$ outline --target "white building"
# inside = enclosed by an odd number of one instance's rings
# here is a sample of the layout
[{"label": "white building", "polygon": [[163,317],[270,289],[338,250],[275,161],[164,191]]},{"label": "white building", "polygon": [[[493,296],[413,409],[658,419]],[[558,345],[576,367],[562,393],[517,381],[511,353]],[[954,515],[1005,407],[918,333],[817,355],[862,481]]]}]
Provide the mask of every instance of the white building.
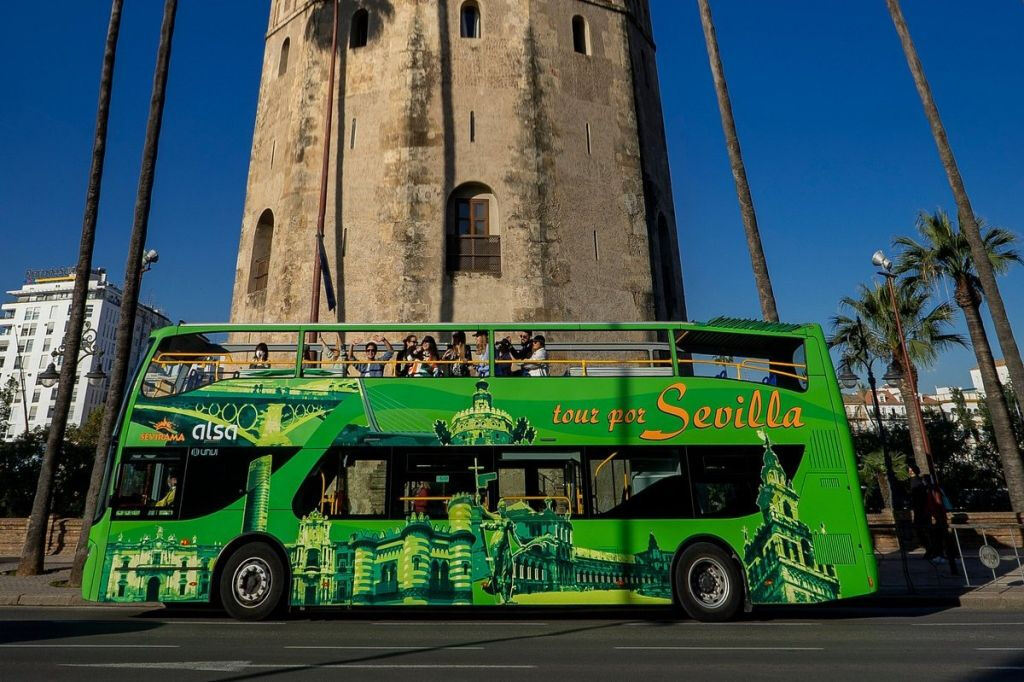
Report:
[{"label": "white building", "polygon": [[[8,441],[26,430],[26,415],[29,430],[51,424],[58,387],[47,388],[36,380],[52,361],[59,367],[63,358],[54,358],[51,353],[60,347],[69,322],[71,297],[74,285],[74,267],[57,269],[29,271],[21,288],[6,293],[14,299],[0,306],[0,387],[6,386],[12,375],[18,383],[7,433],[0,436]],[[97,353],[80,361],[68,424],[81,424],[92,411],[104,403],[109,379],[105,379],[92,387],[84,376],[94,369],[101,369],[108,377],[114,356],[116,330],[120,314],[122,291],[108,281],[105,269],[93,269],[89,280],[85,319],[88,337],[94,330]],[[152,330],[170,324],[170,320],[159,310],[139,304],[135,322],[130,368],[134,368]]]},{"label": "white building", "polygon": [[[1009,383],[1009,372],[1007,367],[1005,361],[1000,359],[995,361],[998,379],[1001,384],[1005,385]],[[976,391],[980,392],[984,397],[984,389],[980,371],[977,367],[970,370],[971,381]]]}]

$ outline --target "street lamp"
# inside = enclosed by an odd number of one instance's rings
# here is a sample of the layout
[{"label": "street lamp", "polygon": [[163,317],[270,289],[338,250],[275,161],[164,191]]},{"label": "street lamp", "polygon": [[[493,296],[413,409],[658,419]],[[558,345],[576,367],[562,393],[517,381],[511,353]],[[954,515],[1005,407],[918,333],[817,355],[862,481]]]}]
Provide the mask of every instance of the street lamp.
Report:
[{"label": "street lamp", "polygon": [[[882,269],[877,273],[886,278],[893,312],[900,344],[903,370],[909,373],[911,388],[909,399],[914,411],[915,418],[919,425],[923,447],[929,470],[933,481],[939,481],[935,469],[930,446],[916,389],[916,384],[913,374],[910,370],[911,366],[907,344],[902,325],[894,283],[896,276],[892,271],[893,262],[887,258],[882,250],[878,250],[872,256],[871,263]],[[902,377],[894,362],[889,368],[883,378],[888,383],[893,378],[896,385]],[[904,395],[904,403],[908,402],[908,396]]]},{"label": "street lamp", "polygon": [[899,368],[894,361],[888,365],[885,374],[881,377],[886,386],[890,388],[898,388],[903,375]]},{"label": "street lamp", "polygon": [[849,358],[844,357],[841,362],[840,369],[837,375],[838,380],[843,387],[847,389],[852,389],[856,387],[859,381],[859,377],[851,370],[851,362]]},{"label": "street lamp", "polygon": [[149,271],[154,263],[156,263],[159,259],[159,255],[157,251],[153,249],[149,249],[143,256],[141,273]]},{"label": "street lamp", "polygon": [[[96,347],[95,343],[97,335],[95,330],[91,328],[91,324],[87,320],[84,324],[82,336],[81,354],[78,361],[80,363],[88,357],[93,356],[98,360],[102,360],[103,350]],[[54,357],[54,362],[49,363],[46,369],[37,375],[37,379],[43,386],[49,388],[59,383],[60,375],[55,366],[56,360],[64,355],[65,349],[64,340],[61,345],[50,354]],[[93,367],[85,376],[91,386],[98,386],[106,378],[106,374],[102,371],[102,364],[98,367]]]}]

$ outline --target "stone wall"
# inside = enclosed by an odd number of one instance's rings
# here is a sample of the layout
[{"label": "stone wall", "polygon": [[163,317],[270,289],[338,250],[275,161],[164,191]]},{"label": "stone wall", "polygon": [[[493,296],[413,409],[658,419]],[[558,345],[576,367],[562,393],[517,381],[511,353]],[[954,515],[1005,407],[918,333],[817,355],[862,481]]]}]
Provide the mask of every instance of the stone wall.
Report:
[{"label": "stone wall", "polygon": [[[1020,527],[1024,522],[1024,516],[1010,512],[954,512],[949,515],[949,523],[967,525],[974,527],[957,530],[963,549],[977,549],[982,543],[983,538],[981,530],[985,531],[990,543],[995,542],[1011,549],[1015,541],[1024,558],[1024,536]],[[886,553],[898,551],[898,545],[892,513],[876,513],[867,515],[870,530],[873,537],[875,552]],[[917,547],[917,541],[909,513],[899,513],[899,519],[907,549],[911,550]]]},{"label": "stone wall", "polygon": [[[50,517],[46,550],[46,555],[58,555],[73,556],[77,545],[81,523],[81,519],[66,519]],[[23,549],[29,519],[21,518],[0,518],[0,557],[20,557]]]}]

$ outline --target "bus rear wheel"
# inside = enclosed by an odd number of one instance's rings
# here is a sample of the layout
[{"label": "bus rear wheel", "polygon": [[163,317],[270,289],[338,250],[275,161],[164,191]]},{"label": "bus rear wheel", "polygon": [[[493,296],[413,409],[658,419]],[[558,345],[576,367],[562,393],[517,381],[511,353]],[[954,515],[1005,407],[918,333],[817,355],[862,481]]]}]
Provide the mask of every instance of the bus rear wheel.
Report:
[{"label": "bus rear wheel", "polygon": [[281,601],[284,588],[284,568],[276,552],[265,543],[253,542],[242,546],[229,556],[221,575],[219,589],[221,602],[228,615],[238,620],[251,621],[264,620],[275,612]]},{"label": "bus rear wheel", "polygon": [[691,618],[704,622],[721,622],[733,619],[743,604],[743,586],[741,574],[731,556],[719,546],[711,543],[697,543],[685,548],[676,564],[674,587],[677,600],[684,610]]}]

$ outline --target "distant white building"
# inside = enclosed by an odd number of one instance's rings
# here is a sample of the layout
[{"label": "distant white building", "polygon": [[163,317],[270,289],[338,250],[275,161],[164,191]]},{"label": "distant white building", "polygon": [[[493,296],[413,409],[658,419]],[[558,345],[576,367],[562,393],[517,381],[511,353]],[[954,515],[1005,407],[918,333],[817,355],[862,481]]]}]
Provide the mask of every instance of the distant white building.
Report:
[{"label": "distant white building", "polygon": [[[877,427],[869,389],[858,388],[854,390],[843,392],[844,406],[852,431],[875,431]],[[960,419],[954,394],[955,387],[936,387],[934,394],[924,394],[920,396],[922,408],[925,412],[938,412],[954,423]],[[908,414],[899,390],[881,386],[877,389],[883,422],[905,422]],[[970,372],[973,388],[960,388],[964,401],[964,406],[976,428],[982,426],[983,420],[979,409],[985,397],[979,369],[974,367]],[[1003,360],[996,360],[997,373],[1001,383],[1006,384],[1009,380],[1008,370]]]},{"label": "distant white building", "polygon": [[[62,359],[53,357],[52,352],[61,346],[69,322],[74,273],[73,268],[28,271],[22,288],[6,291],[14,300],[0,305],[0,387],[6,386],[12,375],[18,383],[8,429],[0,437],[9,440],[26,430],[26,418],[30,429],[48,426],[52,420],[57,387],[46,388],[36,378],[53,361],[59,369]],[[101,352],[80,362],[68,423],[78,425],[96,408],[104,403],[109,380],[105,379],[96,386],[90,386],[84,375],[96,368],[109,375],[114,355],[116,331],[120,314],[122,290],[109,282],[104,269],[93,269],[89,280],[85,324],[96,333],[95,346]],[[170,320],[159,310],[140,304],[137,312],[129,367],[134,368],[152,330],[170,324]]]},{"label": "distant white building", "polygon": [[[1009,384],[1009,371],[1004,360],[995,360],[996,369],[999,382],[1004,385]],[[979,391],[984,397],[984,389],[980,371],[977,367],[970,370],[971,381],[976,391]]]}]

